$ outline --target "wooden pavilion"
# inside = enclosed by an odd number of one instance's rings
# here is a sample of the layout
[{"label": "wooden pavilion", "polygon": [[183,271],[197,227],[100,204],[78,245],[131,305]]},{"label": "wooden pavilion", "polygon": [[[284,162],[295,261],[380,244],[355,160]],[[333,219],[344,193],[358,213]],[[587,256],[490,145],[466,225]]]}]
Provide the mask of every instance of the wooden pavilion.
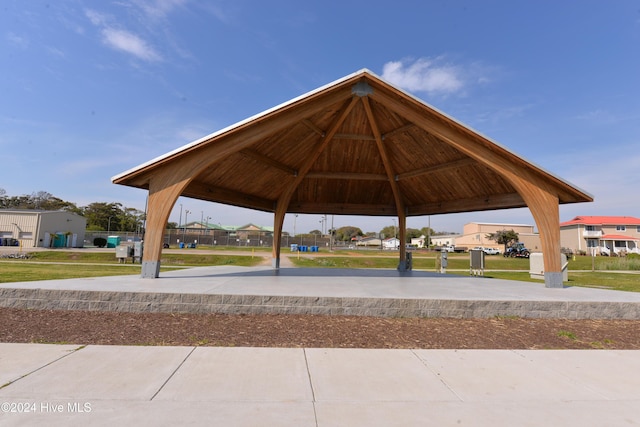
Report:
[{"label": "wooden pavilion", "polygon": [[[164,229],[177,198],[182,196],[274,213],[273,268],[279,268],[282,228],[286,213],[391,216],[398,217],[400,241],[406,241],[406,217],[414,216],[525,207],[531,210],[541,236],[546,287],[562,287],[559,220],[559,204],[593,201],[592,195],[543,170],[418,99],[386,82],[368,70],[364,69],[243,121],[202,138],[114,177],[113,183],[149,190],[142,277],[158,278]],[[400,245],[399,270],[403,269],[407,258],[405,246]]]}]

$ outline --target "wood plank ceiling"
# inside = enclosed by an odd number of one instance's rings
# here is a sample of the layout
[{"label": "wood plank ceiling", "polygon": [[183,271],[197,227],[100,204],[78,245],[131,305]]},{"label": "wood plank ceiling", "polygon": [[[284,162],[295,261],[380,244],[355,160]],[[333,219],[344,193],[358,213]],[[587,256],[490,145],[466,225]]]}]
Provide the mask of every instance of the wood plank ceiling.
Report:
[{"label": "wood plank ceiling", "polygon": [[535,166],[408,94],[388,84],[367,70],[362,70],[317,90],[168,154],[113,178],[114,183],[148,189],[150,178],[167,172],[169,164],[192,168],[192,179],[183,192],[183,196],[275,213],[278,201],[288,192],[292,193],[286,212],[292,213],[396,216],[399,205],[408,216],[522,207],[527,206],[503,171],[508,170],[535,183],[558,197],[560,203],[593,201],[587,193]]}]

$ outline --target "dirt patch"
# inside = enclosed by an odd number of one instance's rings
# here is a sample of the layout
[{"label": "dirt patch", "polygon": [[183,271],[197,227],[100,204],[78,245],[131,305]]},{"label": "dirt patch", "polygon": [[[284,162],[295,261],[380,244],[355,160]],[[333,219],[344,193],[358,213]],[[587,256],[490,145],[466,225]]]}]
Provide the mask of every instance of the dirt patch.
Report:
[{"label": "dirt patch", "polygon": [[473,349],[640,349],[640,320],[579,320],[503,318],[479,319],[417,318],[385,318],[350,316],[299,315],[235,315],[211,314],[125,313],[86,311],[55,311],[0,308],[0,342],[21,342],[124,345],[181,345],[265,347],[368,348]]}]

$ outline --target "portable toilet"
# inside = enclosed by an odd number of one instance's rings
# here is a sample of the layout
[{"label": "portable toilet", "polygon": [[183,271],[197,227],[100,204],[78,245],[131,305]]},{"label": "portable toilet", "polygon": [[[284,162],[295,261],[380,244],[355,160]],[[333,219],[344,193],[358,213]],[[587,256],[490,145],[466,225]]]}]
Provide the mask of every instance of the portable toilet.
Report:
[{"label": "portable toilet", "polygon": [[107,248],[115,248],[120,245],[120,242],[121,240],[119,236],[108,236],[107,239]]}]

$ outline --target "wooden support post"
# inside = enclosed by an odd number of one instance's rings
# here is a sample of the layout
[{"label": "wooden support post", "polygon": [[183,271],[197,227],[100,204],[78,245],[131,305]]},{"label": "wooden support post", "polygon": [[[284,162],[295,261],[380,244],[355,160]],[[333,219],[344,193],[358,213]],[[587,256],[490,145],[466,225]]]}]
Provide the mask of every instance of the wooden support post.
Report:
[{"label": "wooden support post", "polygon": [[527,204],[534,218],[540,234],[543,255],[545,286],[549,288],[563,288],[561,254],[559,216],[559,202],[558,197],[529,182],[521,179],[519,182],[513,184],[517,186],[519,192]]},{"label": "wooden support post", "polygon": [[278,205],[275,212],[274,217],[274,230],[272,252],[272,267],[275,269],[279,269],[280,265],[281,248],[281,244],[282,232],[284,220],[286,213],[286,206],[282,206]]},{"label": "wooden support post", "polygon": [[147,214],[146,227],[144,237],[144,248],[142,260],[142,267],[141,278],[159,278],[160,262],[165,229],[172,208],[189,181],[186,179],[173,183],[165,179],[159,178],[150,178],[149,189],[149,196]]},{"label": "wooden support post", "polygon": [[399,262],[398,269],[401,273],[407,271],[407,263],[406,238],[406,216],[404,213],[400,213],[398,217],[399,233]]}]

